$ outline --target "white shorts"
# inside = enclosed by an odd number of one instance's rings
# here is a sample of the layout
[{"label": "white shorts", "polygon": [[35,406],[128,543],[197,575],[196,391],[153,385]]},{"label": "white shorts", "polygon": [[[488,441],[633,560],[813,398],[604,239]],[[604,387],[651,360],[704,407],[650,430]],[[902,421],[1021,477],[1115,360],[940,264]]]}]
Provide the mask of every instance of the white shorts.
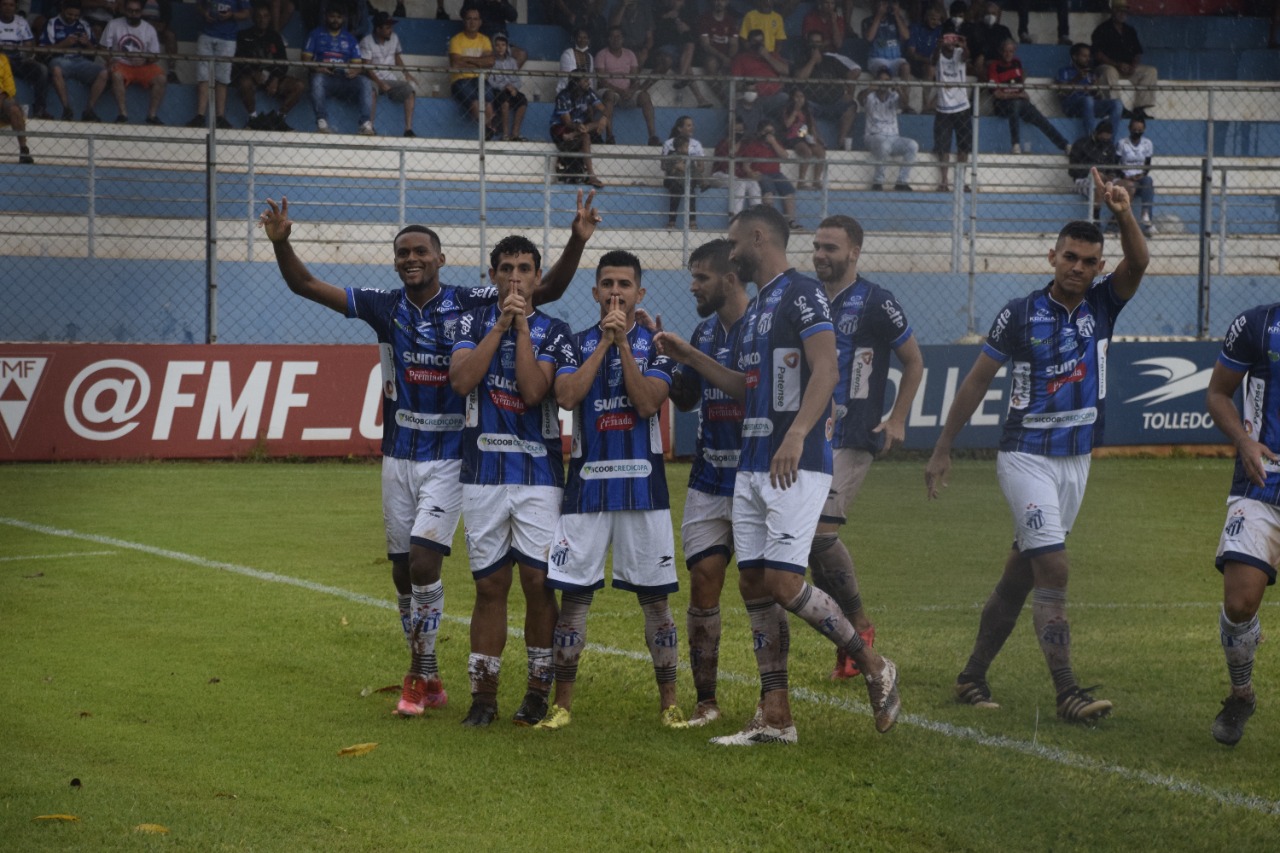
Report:
[{"label": "white shorts", "polygon": [[878,57],[869,59],[867,69],[869,74],[873,76],[882,68],[887,69],[893,77],[897,77],[900,73],[901,67],[909,63],[906,57],[891,58]]},{"label": "white shorts", "polygon": [[691,489],[687,492],[681,531],[682,542],[686,565],[690,566],[714,554],[721,554],[727,559],[733,552],[732,496],[717,496],[699,490]]},{"label": "white shorts", "polygon": [[[236,44],[235,40],[224,40],[201,34],[197,38],[196,54],[201,55],[210,55],[229,58],[235,55]],[[231,62],[214,62],[214,74],[216,83],[226,85],[230,84],[231,70]],[[207,60],[196,60],[196,81],[207,83],[209,79],[209,66]]]},{"label": "white shorts", "polygon": [[740,569],[768,568],[804,574],[817,524],[831,485],[832,475],[817,472],[800,470],[795,483],[785,490],[770,485],[768,472],[738,472],[735,481],[735,492],[733,500],[733,525]]},{"label": "white shorts", "polygon": [[1230,496],[1227,501],[1227,518],[1220,540],[1215,563],[1219,571],[1223,570],[1227,562],[1238,562],[1253,566],[1264,572],[1268,578],[1268,586],[1276,582],[1276,567],[1280,565],[1280,508],[1255,500],[1239,496]]},{"label": "white shorts", "polygon": [[865,450],[850,448],[835,448],[833,452],[833,476],[831,486],[819,520],[824,523],[844,524],[847,516],[847,508],[857,495],[873,461],[873,455]]},{"label": "white shorts", "polygon": [[632,510],[606,512],[563,514],[556,525],[547,576],[547,585],[562,590],[598,589],[604,586],[605,555],[612,549],[612,587],[639,592],[668,593],[678,591],[673,528],[669,510]]},{"label": "white shorts", "polygon": [[477,485],[463,484],[462,490],[464,533],[472,573],[478,580],[508,565],[513,561],[545,570],[553,531],[560,512],[562,490],[553,486],[511,485]]},{"label": "white shorts", "polygon": [[403,459],[384,457],[382,468],[382,497],[388,556],[392,560],[407,558],[411,544],[426,547],[449,556],[462,505],[462,489],[460,481],[461,460],[417,462]]},{"label": "white shorts", "polygon": [[1091,458],[1089,454],[1061,457],[1044,456],[1019,452],[1001,451],[997,457],[997,478],[1014,518],[1014,545],[1023,556],[1030,557],[1040,554],[1065,549],[1065,537],[1069,533],[1081,506],[1087,482]]}]

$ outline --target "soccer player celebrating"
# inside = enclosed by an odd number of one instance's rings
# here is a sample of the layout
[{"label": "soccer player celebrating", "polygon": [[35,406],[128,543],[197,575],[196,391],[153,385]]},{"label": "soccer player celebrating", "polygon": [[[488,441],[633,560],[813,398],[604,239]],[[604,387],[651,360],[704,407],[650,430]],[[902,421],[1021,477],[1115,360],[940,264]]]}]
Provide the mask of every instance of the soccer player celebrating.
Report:
[{"label": "soccer player celebrating", "polygon": [[[697,705],[688,725],[703,726],[721,717],[716,698],[719,647],[721,634],[720,597],[733,547],[732,497],[741,444],[742,405],[682,362],[674,369],[670,400],[684,412],[698,406],[699,424],[682,525],[682,541],[691,584],[687,621],[690,664],[697,695]],[[732,369],[740,320],[750,302],[744,283],[737,276],[729,259],[730,243],[719,238],[699,246],[690,256],[691,289],[699,316],[706,318],[697,326],[687,344],[666,333],[659,338],[664,354],[679,348],[683,354],[675,359],[691,359],[693,350],[728,370]]]},{"label": "soccer player celebrating", "polygon": [[564,322],[535,311],[531,297],[541,277],[541,254],[530,240],[511,235],[498,242],[490,254],[490,277],[498,289],[498,303],[462,316],[449,373],[453,391],[467,399],[462,441],[462,479],[464,531],[477,592],[471,622],[471,652],[468,665],[473,703],[463,725],[488,726],[496,716],[499,673],[507,629],[507,599],[512,580],[511,563],[516,562],[526,602],[525,637],[528,660],[528,692],[513,722],[528,727],[544,718],[553,675],[551,641],[557,613],[554,593],[545,585],[548,553],[562,495],[564,480],[558,408],[551,393],[555,370],[569,362],[573,353],[570,329]]},{"label": "soccer player celebrating", "polygon": [[[835,423],[832,485],[821,514],[808,561],[814,584],[836,600],[867,646],[874,645],[875,628],[865,613],[851,555],[837,532],[845,522],[847,506],[856,496],[876,454],[883,454],[904,440],[906,420],[923,375],[923,357],[905,313],[891,292],[862,277],[857,270],[864,234],[861,224],[850,216],[838,215],[825,218],[813,236],[813,265],[829,301],[837,338],[839,381],[835,393]],[[903,364],[896,400],[887,418],[882,421],[891,350]],[[858,665],[838,647],[833,680],[858,676]]]},{"label": "soccer player celebrating", "polygon": [[678,636],[666,596],[678,589],[659,412],[670,391],[672,362],[656,351],[651,331],[636,323],[635,311],[644,294],[640,259],[620,249],[601,256],[592,293],[600,308],[600,323],[573,336],[580,363],[559,369],[554,392],[561,407],[575,412],[572,452],[561,517],[555,528],[547,584],[562,591],[561,613],[554,630],[555,701],[537,728],[556,731],[570,725],[578,663],[585,646],[587,615],[595,590],[603,587],[606,551],[613,550],[613,587],[635,592],[644,614],[645,636],[657,680],[661,723],[668,728],[688,727],[676,703]]},{"label": "soccer player celebrating", "polygon": [[[1227,503],[1227,516],[1215,562],[1224,579],[1223,605],[1219,620],[1220,636],[1232,688],[1210,730],[1219,743],[1232,746],[1242,738],[1246,723],[1257,707],[1251,677],[1257,646],[1262,639],[1258,613],[1266,587],[1275,583],[1280,557],[1280,425],[1280,364],[1274,356],[1280,349],[1280,302],[1251,308],[1236,317],[1230,325],[1209,382],[1206,405],[1217,426],[1237,448],[1235,469]],[[1235,393],[1247,379],[1242,419],[1233,401]]]},{"label": "soccer player celebrating", "polygon": [[956,701],[982,708],[997,708],[986,680],[987,670],[1013,629],[1026,598],[1031,593],[1035,631],[1057,693],[1057,715],[1067,722],[1092,722],[1110,713],[1113,703],[1095,698],[1078,684],[1072,665],[1067,606],[1068,563],[1065,542],[1084,495],[1092,448],[1103,441],[1106,358],[1115,319],[1136,292],[1150,260],[1147,247],[1123,186],[1105,182],[1094,168],[1095,189],[1119,224],[1123,257],[1112,273],[1104,275],[1103,234],[1093,223],[1078,221],[1066,224],[1047,257],[1055,275],[1047,287],[1009,302],[996,318],[976,362],[958,390],[924,474],[929,497],[934,499],[946,484],[953,441],[981,403],[997,372],[1012,359],[1013,387],[997,460],[997,476],[1014,518],[1015,541],[998,584],[984,606],[973,650],[954,687]]},{"label": "soccer player celebrating", "polygon": [[[435,643],[443,610],[442,561],[449,554],[461,509],[461,431],[465,404],[449,385],[450,356],[459,320],[467,310],[492,304],[499,296],[495,287],[459,288],[440,283],[439,272],[446,261],[437,233],[417,223],[401,229],[394,239],[394,265],[403,287],[395,291],[341,288],[313,276],[288,242],[293,226],[285,198],[278,205],[270,199],[259,220],[272,244],[281,274],[291,291],[351,318],[364,320],[377,333],[384,375],[382,498],[387,545],[403,633],[410,651],[410,665],[396,710],[402,716],[421,716],[427,707],[442,708],[448,700],[437,666]],[[571,237],[561,258],[532,297],[535,303],[558,299],[573,276],[584,247],[599,220],[589,195],[584,203],[580,192]]]},{"label": "soccer player celebrating", "polygon": [[877,731],[892,729],[900,709],[896,665],[867,646],[830,596],[804,581],[805,563],[832,477],[828,419],[837,378],[837,349],[827,301],[820,283],[789,268],[785,251],[790,232],[784,217],[771,206],[757,205],[732,218],[727,237],[739,279],[756,282],[760,290],[742,320],[735,371],[729,371],[703,357],[693,364],[710,382],[744,403],[741,456],[734,487],[732,518],[740,572],[739,585],[750,621],[761,684],[761,699],[756,714],[739,733],[712,739],[712,743],[735,746],[798,742],[789,702],[787,611],[799,616],[858,662],[866,680]]}]

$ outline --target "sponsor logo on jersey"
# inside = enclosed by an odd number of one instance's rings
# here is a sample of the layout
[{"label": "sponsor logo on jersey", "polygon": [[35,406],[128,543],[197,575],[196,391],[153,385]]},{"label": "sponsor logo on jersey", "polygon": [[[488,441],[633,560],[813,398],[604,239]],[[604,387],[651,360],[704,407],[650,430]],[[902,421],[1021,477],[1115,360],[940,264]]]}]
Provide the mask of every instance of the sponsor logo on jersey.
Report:
[{"label": "sponsor logo on jersey", "polygon": [[[1047,393],[1054,394],[1065,385],[1082,381],[1087,374],[1087,369],[1086,362],[1075,362],[1069,374],[1051,379],[1047,384]],[[1072,364],[1070,363],[1059,366],[1063,369],[1067,368]]]},{"label": "sponsor logo on jersey", "polygon": [[407,384],[435,387],[442,387],[448,384],[448,371],[420,368],[407,368],[404,373],[404,379]]},{"label": "sponsor logo on jersey", "polygon": [[798,411],[802,395],[801,379],[799,367],[801,355],[799,350],[794,348],[778,348],[773,352],[773,380],[771,390],[771,401],[774,411]]},{"label": "sponsor logo on jersey", "polygon": [[740,451],[736,449],[724,450],[716,450],[704,448],[702,456],[705,462],[716,468],[738,468],[740,456]]},{"label": "sponsor logo on jersey", "polygon": [[802,325],[807,325],[813,321],[815,314],[815,309],[809,304],[807,299],[803,294],[796,299],[795,306],[799,313],[799,319]]},{"label": "sponsor logo on jersey", "polygon": [[891,323],[898,329],[904,328],[906,324],[906,318],[900,309],[896,306],[892,300],[886,300],[882,306]]},{"label": "sponsor logo on jersey", "polygon": [[855,350],[851,364],[851,369],[849,395],[849,399],[869,399],[872,377],[874,365],[874,349],[867,347],[863,347]]},{"label": "sponsor logo on jersey", "polygon": [[773,425],[771,420],[767,418],[747,418],[743,420],[742,433],[743,438],[760,438],[767,437],[773,433]]},{"label": "sponsor logo on jersey", "polygon": [[1236,317],[1228,329],[1224,339],[1224,350],[1231,350],[1235,345],[1239,337],[1245,330],[1247,326],[1247,316],[1243,315]]},{"label": "sponsor logo on jersey", "polygon": [[759,386],[760,378],[760,370],[757,368],[752,368],[746,371],[744,381],[746,389],[754,389]]},{"label": "sponsor logo on jersey", "polygon": [[740,421],[744,413],[743,406],[735,401],[709,403],[706,408],[706,416],[708,421],[715,422],[725,422]]},{"label": "sponsor logo on jersey", "polygon": [[424,352],[406,351],[401,354],[402,361],[407,365],[425,365],[435,367],[442,367],[446,369],[450,366],[451,357],[447,354],[436,354]]},{"label": "sponsor logo on jersey", "polygon": [[580,474],[583,480],[648,477],[653,472],[653,466],[648,460],[642,459],[628,460],[602,461],[583,463]]},{"label": "sponsor logo on jersey", "polygon": [[636,413],[629,411],[622,412],[612,412],[600,415],[596,420],[596,429],[601,432],[614,431],[629,431],[635,428],[637,421]]},{"label": "sponsor logo on jersey", "polygon": [[460,430],[463,425],[463,414],[441,414],[437,415],[421,414],[402,409],[396,411],[395,419],[398,426],[406,428],[430,432],[446,432]]},{"label": "sponsor logo on jersey", "polygon": [[482,451],[522,453],[534,457],[543,457],[547,455],[547,447],[540,442],[525,440],[513,435],[484,433],[477,437],[477,447]]},{"label": "sponsor logo on jersey", "polygon": [[494,389],[489,391],[489,396],[492,403],[499,410],[512,412],[518,415],[526,413],[527,407],[523,399],[517,394]]},{"label": "sponsor logo on jersey", "polygon": [[627,394],[622,394],[601,398],[593,401],[593,411],[600,412],[610,410],[629,408],[632,406],[631,402]]},{"label": "sponsor logo on jersey", "polygon": [[990,334],[990,338],[998,340],[1002,337],[1012,316],[1012,309],[1006,308],[997,316]]},{"label": "sponsor logo on jersey", "polygon": [[1025,414],[1021,425],[1026,428],[1035,429],[1048,429],[1083,426],[1095,423],[1097,416],[1097,407],[1087,407],[1089,408],[1060,412]]}]

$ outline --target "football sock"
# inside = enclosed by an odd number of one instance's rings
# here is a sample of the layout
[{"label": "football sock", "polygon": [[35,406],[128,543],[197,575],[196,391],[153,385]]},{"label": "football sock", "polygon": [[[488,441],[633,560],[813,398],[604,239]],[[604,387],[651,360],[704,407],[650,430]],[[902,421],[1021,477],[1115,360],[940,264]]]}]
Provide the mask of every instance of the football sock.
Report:
[{"label": "football sock", "polygon": [[985,604],[981,615],[979,629],[973,650],[962,674],[985,680],[988,669],[1014,628],[1030,588],[1010,583],[1002,579],[996,586]]},{"label": "football sock", "polygon": [[501,665],[501,657],[478,654],[473,652],[468,657],[468,670],[471,694],[477,699],[488,702],[496,703]]},{"label": "football sock", "polygon": [[527,690],[543,696],[547,696],[553,683],[555,674],[553,653],[551,648],[527,647],[528,669],[528,679]]},{"label": "football sock", "polygon": [[411,593],[413,614],[410,640],[411,646],[411,671],[426,678],[439,675],[435,650],[435,646],[443,609],[444,589],[441,580],[434,583],[426,586],[413,585]]},{"label": "football sock", "polygon": [[853,559],[846,546],[835,533],[815,535],[809,556],[809,562],[815,586],[835,599],[845,617],[851,622],[855,622],[863,609]]},{"label": "football sock", "polygon": [[410,642],[412,619],[412,600],[410,594],[404,594],[396,593],[397,608],[400,616],[402,629],[406,642]]},{"label": "football sock", "polygon": [[721,634],[720,608],[703,609],[690,606],[687,611],[687,626],[690,664],[698,702],[710,701],[716,698],[719,647]]},{"label": "football sock", "polygon": [[642,593],[637,596],[644,614],[646,644],[650,652],[657,684],[675,683],[678,663],[678,632],[672,615],[667,596],[663,594],[646,594]]},{"label": "football sock", "polygon": [[1071,667],[1070,652],[1070,630],[1066,615],[1067,591],[1062,588],[1036,587],[1032,595],[1032,615],[1037,638],[1051,674],[1055,689],[1059,694],[1078,685]]},{"label": "football sock", "polygon": [[1230,621],[1222,610],[1219,622],[1221,643],[1224,651],[1232,688],[1247,689],[1251,687],[1251,678],[1257,645],[1261,638],[1260,623],[1257,614],[1247,623],[1235,623]]},{"label": "football sock", "polygon": [[852,625],[841,613],[838,606],[833,598],[810,584],[806,583],[794,599],[786,604],[786,609],[805,621],[847,654],[853,656],[863,650],[865,644]]},{"label": "football sock", "polygon": [[774,690],[786,690],[788,686],[787,675],[789,636],[784,638],[781,626],[786,626],[786,611],[777,604],[772,597],[744,601],[753,633],[753,645],[761,680],[761,694]]},{"label": "football sock", "polygon": [[554,630],[553,645],[555,676],[556,681],[575,682],[580,657],[585,646],[587,614],[594,594],[592,590],[564,591],[562,598],[560,615]]}]

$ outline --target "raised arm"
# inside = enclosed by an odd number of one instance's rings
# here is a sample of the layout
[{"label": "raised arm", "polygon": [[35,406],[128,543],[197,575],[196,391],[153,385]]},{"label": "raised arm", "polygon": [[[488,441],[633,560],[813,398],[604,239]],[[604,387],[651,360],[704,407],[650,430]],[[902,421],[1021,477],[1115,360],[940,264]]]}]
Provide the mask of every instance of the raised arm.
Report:
[{"label": "raised arm", "polygon": [[597,209],[593,206],[594,190],[589,193],[584,200],[583,192],[580,188],[577,193],[576,214],[572,224],[570,237],[555,264],[543,277],[533,294],[533,303],[537,305],[553,302],[562,297],[577,271],[585,247],[602,218]]},{"label": "raised arm", "polygon": [[1130,197],[1126,189],[1116,182],[1105,182],[1095,166],[1091,171],[1095,186],[1095,198],[1101,198],[1111,212],[1120,229],[1120,237],[1123,256],[1113,272],[1112,283],[1118,296],[1126,300],[1131,299],[1137,291],[1150,260],[1148,247],[1140,226],[1132,210]]},{"label": "raised arm", "polygon": [[925,480],[929,499],[938,498],[939,489],[945,487],[951,463],[950,455],[954,439],[978,408],[1002,364],[985,352],[981,352],[957,392],[946,417],[943,429],[926,467]]},{"label": "raised arm", "polygon": [[289,242],[293,222],[289,219],[287,198],[283,197],[278,206],[273,200],[267,199],[268,209],[261,214],[259,223],[272,245],[281,275],[292,292],[345,315],[347,308],[347,295],[344,289],[318,279],[311,274],[305,265],[297,256]]}]

